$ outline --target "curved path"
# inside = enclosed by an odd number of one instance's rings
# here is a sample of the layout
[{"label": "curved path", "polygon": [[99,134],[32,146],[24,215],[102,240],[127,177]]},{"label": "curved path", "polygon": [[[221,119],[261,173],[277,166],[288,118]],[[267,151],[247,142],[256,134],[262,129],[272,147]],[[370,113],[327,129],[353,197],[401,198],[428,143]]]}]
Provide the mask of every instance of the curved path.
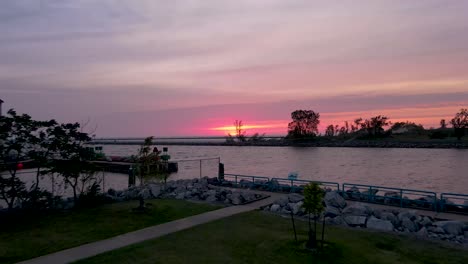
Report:
[{"label": "curved path", "polygon": [[[241,213],[248,212],[273,203],[281,194],[267,193],[271,197],[244,205],[232,206],[181,219],[170,222],[149,227],[107,239],[87,244],[57,252],[21,262],[23,264],[50,264],[69,263],[94,256],[103,253],[134,244],[159,237],[213,221]],[[262,193],[257,191],[255,193]]]}]

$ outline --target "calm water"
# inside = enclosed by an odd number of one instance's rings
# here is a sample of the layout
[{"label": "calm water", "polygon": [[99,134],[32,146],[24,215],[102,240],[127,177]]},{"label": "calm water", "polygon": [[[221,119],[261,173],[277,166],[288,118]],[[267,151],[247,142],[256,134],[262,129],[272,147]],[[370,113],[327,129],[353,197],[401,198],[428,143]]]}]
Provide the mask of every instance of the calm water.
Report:
[{"label": "calm water", "polygon": [[[300,179],[337,182],[342,183],[355,183],[424,190],[438,192],[468,193],[468,150],[446,149],[395,149],[373,148],[319,148],[271,147],[240,147],[218,146],[169,146],[169,153],[173,160],[177,160],[179,165],[179,172],[171,175],[171,180],[182,179],[204,176],[215,177],[218,172],[218,156],[225,165],[225,173],[286,178],[290,172],[297,172]],[[97,174],[102,179],[101,186],[106,190],[110,188],[120,190],[128,187],[128,175],[107,172]],[[108,156],[128,156],[136,153],[139,147],[135,145],[103,145],[104,151]],[[60,195],[71,196],[73,192],[57,179],[53,182],[48,174],[41,182],[41,187]],[[34,170],[22,170],[20,176],[29,187],[35,178]],[[200,167],[200,159],[215,158],[210,160],[203,160]],[[162,150],[162,145],[157,147]],[[0,206],[6,206],[1,202]]]},{"label": "calm water", "polygon": [[[174,160],[180,160],[219,157],[224,164],[226,173],[286,178],[289,172],[298,172],[301,179],[368,184],[395,187],[411,188],[439,192],[445,192],[468,193],[468,150],[448,149],[395,149],[373,148],[322,148],[272,147],[242,147],[220,146],[169,146],[169,152]],[[179,162],[179,173],[172,175],[172,179],[200,177],[200,164],[197,160],[189,162]],[[109,155],[130,155],[136,153],[138,146],[132,145],[104,145],[104,152]],[[217,160],[202,161],[202,176],[217,176]],[[126,184],[126,180],[118,180],[116,175],[115,180]],[[162,145],[157,147],[162,150]],[[112,182],[108,178],[106,182]]]}]

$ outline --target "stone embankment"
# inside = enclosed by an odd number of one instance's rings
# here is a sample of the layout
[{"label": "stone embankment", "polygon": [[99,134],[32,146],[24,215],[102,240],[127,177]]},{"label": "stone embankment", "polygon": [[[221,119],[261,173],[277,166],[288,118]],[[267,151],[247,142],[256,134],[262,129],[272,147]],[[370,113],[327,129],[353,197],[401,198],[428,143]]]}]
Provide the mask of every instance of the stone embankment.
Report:
[{"label": "stone embankment", "polygon": [[[449,241],[460,244],[468,245],[468,223],[457,221],[441,221],[428,216],[421,215],[415,210],[407,210],[399,208],[383,209],[374,208],[370,205],[357,202],[349,203],[337,191],[330,191],[326,193],[324,200],[326,206],[323,215],[327,224],[338,225],[349,227],[353,227],[366,228],[380,231],[413,234],[417,237]],[[292,193],[276,201],[271,205],[263,208],[263,210],[284,215],[290,215],[292,213],[299,217],[306,217],[305,209],[302,207],[304,198],[301,194]]]},{"label": "stone embankment", "polygon": [[179,199],[204,201],[214,203],[222,203],[226,205],[238,205],[247,203],[261,199],[266,197],[266,196],[248,191],[234,190],[213,185],[210,183],[211,179],[204,177],[206,178],[198,179],[199,178],[184,180],[170,181],[165,184],[157,183],[148,183],[142,186],[135,186],[123,191],[119,191],[109,190],[106,195],[109,200],[115,201],[134,200],[142,197],[143,199],[160,198],[172,198]]}]

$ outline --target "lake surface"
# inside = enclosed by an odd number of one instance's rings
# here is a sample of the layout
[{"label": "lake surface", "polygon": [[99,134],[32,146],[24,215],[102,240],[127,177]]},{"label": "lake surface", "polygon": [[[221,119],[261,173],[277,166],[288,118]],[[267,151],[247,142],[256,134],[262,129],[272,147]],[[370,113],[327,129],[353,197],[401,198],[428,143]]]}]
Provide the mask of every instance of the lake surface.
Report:
[{"label": "lake surface", "polygon": [[[225,164],[225,173],[287,178],[289,172],[297,172],[300,179],[345,183],[355,183],[424,190],[439,192],[468,193],[468,149],[437,149],[339,148],[284,147],[186,146],[168,146],[172,160],[202,159],[220,157],[221,162]],[[179,172],[171,176],[171,179],[193,178],[200,176],[200,161],[180,161],[179,166]],[[139,147],[135,145],[103,145],[104,151],[107,155],[128,156],[136,153]],[[218,159],[202,161],[202,176],[216,177]],[[113,181],[126,184],[126,177],[122,175],[114,175],[105,179],[110,185]],[[157,146],[160,150],[163,146]]]}]

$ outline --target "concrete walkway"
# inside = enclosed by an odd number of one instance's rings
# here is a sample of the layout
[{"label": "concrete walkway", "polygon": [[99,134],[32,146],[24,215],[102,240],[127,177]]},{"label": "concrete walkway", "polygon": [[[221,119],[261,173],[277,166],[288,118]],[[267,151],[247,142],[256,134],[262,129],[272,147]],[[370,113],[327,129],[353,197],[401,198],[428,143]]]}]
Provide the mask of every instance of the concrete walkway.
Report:
[{"label": "concrete walkway", "polygon": [[254,210],[266,205],[273,203],[282,194],[270,194],[272,195],[268,198],[248,204],[228,207],[181,219],[131,232],[107,239],[79,246],[29,260],[20,262],[24,264],[51,264],[68,263],[91,257],[103,253],[127,246],[163,236],[172,233],[176,232],[213,221],[234,215]]}]

